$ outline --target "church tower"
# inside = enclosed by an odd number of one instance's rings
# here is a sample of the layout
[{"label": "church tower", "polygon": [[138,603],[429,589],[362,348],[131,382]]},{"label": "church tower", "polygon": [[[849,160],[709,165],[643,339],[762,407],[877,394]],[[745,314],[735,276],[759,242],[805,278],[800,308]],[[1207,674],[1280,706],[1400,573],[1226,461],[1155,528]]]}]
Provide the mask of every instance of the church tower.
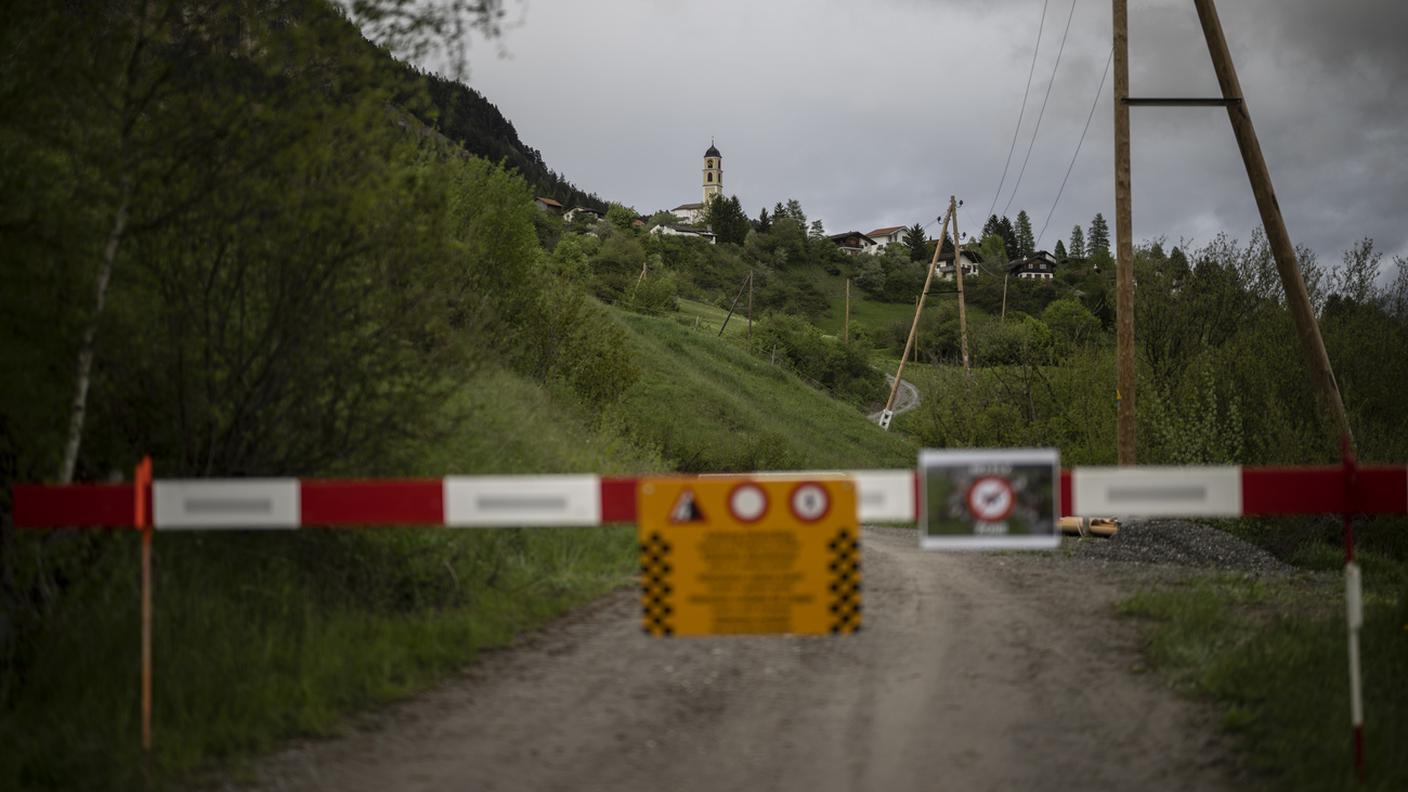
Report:
[{"label": "church tower", "polygon": [[704,154],[703,185],[703,202],[706,207],[715,196],[722,196],[722,159],[720,153],[711,139],[711,144]]}]

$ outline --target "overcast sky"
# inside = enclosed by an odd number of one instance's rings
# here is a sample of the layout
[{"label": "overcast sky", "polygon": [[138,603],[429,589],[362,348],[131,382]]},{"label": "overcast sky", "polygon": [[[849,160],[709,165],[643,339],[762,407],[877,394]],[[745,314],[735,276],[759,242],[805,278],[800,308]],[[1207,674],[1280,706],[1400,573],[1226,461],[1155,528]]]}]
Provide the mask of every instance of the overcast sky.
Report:
[{"label": "overcast sky", "polygon": [[[506,0],[509,25],[500,41],[472,43],[468,81],[502,109],[525,141],[578,186],[646,212],[700,200],[702,156],[712,137],[723,154],[725,192],[738,195],[749,214],[794,197],[832,233],[932,221],[952,194],[964,200],[960,229],[977,232],[993,205],[1032,62],[1044,0],[530,0]],[[1220,3],[1222,19],[1293,241],[1312,247],[1329,264],[1359,237],[1374,236],[1380,250],[1408,255],[1408,91],[1401,90],[1408,75],[1408,3],[1367,0],[1241,0]],[[1206,241],[1221,230],[1244,240],[1259,221],[1224,109],[1134,109],[1132,115],[1135,238]],[[1110,2],[1049,0],[1026,112],[996,213],[1026,209],[1040,232],[1084,126],[1110,52]],[[1132,96],[1215,96],[1218,90],[1191,0],[1131,1]],[[1040,245],[1048,248],[1100,211],[1113,223],[1111,77],[1107,79],[1074,171]],[[1025,173],[1017,180],[1048,85],[1051,93]],[[1073,19],[1053,82],[1052,75],[1066,19]]]}]

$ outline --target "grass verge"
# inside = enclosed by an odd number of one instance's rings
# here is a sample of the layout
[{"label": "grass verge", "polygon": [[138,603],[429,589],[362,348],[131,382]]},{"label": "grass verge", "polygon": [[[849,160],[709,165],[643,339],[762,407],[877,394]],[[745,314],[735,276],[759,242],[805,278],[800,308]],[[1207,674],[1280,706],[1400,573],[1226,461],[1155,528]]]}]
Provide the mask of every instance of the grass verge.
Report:
[{"label": "grass verge", "polygon": [[1408,666],[1408,603],[1397,586],[1366,577],[1366,611],[1362,640],[1369,784],[1359,788],[1353,778],[1342,582],[1336,575],[1303,573],[1283,578],[1258,578],[1225,574],[1202,577],[1187,584],[1140,593],[1121,603],[1121,613],[1147,621],[1147,650],[1152,661],[1180,690],[1212,699],[1220,710],[1223,729],[1237,736],[1260,783],[1267,789],[1408,789],[1408,699],[1404,671]]}]

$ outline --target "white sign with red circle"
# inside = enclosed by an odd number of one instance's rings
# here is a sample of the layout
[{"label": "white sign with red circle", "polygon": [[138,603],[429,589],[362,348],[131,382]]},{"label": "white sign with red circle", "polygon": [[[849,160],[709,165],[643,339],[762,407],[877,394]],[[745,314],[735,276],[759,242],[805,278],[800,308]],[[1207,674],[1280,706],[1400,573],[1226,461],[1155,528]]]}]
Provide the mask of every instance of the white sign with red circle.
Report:
[{"label": "white sign with red circle", "polygon": [[743,483],[733,489],[729,496],[729,507],[733,516],[741,522],[750,523],[758,521],[766,514],[768,507],[768,497],[762,488],[752,483]]},{"label": "white sign with red circle", "polygon": [[803,483],[793,489],[790,499],[791,510],[794,516],[805,522],[815,522],[826,516],[830,509],[830,498],[823,486],[813,483]]},{"label": "white sign with red circle", "polygon": [[976,520],[983,522],[999,522],[1008,517],[1015,506],[1016,500],[1011,484],[1005,477],[994,475],[987,475],[975,479],[968,489],[966,499],[969,510]]}]

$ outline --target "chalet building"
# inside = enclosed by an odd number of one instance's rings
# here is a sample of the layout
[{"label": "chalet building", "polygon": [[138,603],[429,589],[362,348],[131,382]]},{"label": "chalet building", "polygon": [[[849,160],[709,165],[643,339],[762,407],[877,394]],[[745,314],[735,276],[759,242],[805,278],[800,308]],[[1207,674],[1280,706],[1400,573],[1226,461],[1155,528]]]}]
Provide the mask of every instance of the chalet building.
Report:
[{"label": "chalet building", "polygon": [[711,244],[716,244],[716,235],[706,228],[677,224],[660,224],[650,230],[651,234],[666,236],[689,236],[704,239]]},{"label": "chalet building", "polygon": [[827,237],[844,252],[851,255],[874,252],[877,248],[877,242],[869,236],[856,231],[845,232]]},{"label": "chalet building", "polygon": [[1046,251],[1036,251],[1032,256],[1009,264],[1009,272],[1016,277],[1024,279],[1047,280],[1054,279],[1054,272],[1057,265],[1055,257]]},{"label": "chalet building", "polygon": [[[974,250],[963,249],[959,257],[964,278],[970,278],[979,276],[981,272],[979,266],[983,261],[981,254]],[[938,258],[937,274],[940,279],[947,280],[954,279],[955,273],[954,256],[953,252],[947,252]]]},{"label": "chalet building", "polygon": [[556,214],[561,215],[564,210],[561,203],[552,198],[539,196],[535,198],[535,204],[542,210]]},{"label": "chalet building", "polygon": [[903,243],[903,238],[907,230],[907,226],[898,226],[894,227],[888,227],[878,228],[869,232],[866,236],[870,237],[878,245],[882,247],[889,244],[899,243]]},{"label": "chalet building", "polygon": [[598,220],[604,219],[605,213],[596,209],[588,207],[575,207],[564,213],[564,220],[569,223],[573,221],[578,217],[584,215],[588,215]]}]

